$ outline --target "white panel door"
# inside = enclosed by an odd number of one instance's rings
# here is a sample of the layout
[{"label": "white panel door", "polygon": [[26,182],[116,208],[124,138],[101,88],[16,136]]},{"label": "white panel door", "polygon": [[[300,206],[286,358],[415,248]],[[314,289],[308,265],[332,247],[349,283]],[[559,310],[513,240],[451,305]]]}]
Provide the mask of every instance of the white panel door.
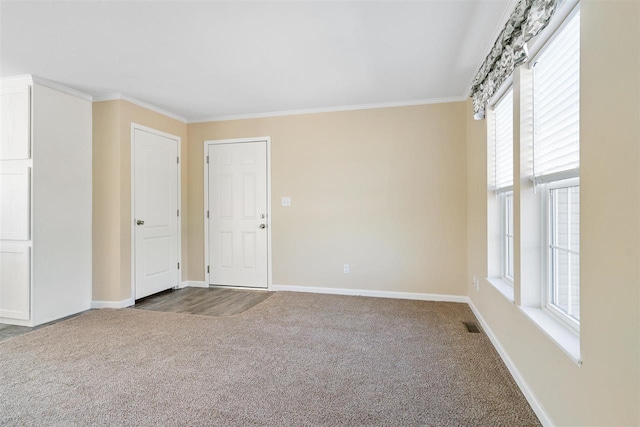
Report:
[{"label": "white panel door", "polygon": [[267,206],[267,155],[265,141],[252,142],[211,144],[208,149],[209,162],[208,169],[209,252],[210,284],[219,285],[264,288],[268,287],[267,270],[268,261]]},{"label": "white panel door", "polygon": [[30,168],[26,167],[0,167],[0,240],[29,240],[30,210]]},{"label": "white panel door", "polygon": [[28,159],[30,155],[30,87],[26,85],[18,88],[3,88],[0,94],[0,160],[15,160]]},{"label": "white panel door", "polygon": [[177,140],[141,129],[134,129],[134,222],[135,298],[138,299],[173,287],[179,284],[178,255],[178,147]]},{"label": "white panel door", "polygon": [[30,316],[30,249],[26,244],[10,243],[0,243],[0,317],[24,320],[29,320]]}]

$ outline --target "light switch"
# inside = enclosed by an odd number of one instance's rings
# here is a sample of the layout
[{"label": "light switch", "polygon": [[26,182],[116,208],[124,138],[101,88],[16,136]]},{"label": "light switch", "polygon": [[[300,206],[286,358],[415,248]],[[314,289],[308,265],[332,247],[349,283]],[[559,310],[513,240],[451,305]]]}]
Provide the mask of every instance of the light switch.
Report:
[{"label": "light switch", "polygon": [[285,207],[290,207],[291,205],[291,197],[285,196],[287,197],[282,197],[282,206]]}]

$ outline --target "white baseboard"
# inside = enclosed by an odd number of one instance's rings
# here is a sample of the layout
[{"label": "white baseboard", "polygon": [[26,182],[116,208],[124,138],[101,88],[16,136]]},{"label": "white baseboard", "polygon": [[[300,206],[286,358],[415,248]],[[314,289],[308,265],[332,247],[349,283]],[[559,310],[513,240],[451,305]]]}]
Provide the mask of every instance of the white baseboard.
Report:
[{"label": "white baseboard", "polygon": [[207,288],[210,286],[203,281],[185,281],[181,283],[179,287],[181,288],[190,287],[194,287]]},{"label": "white baseboard", "polygon": [[267,288],[247,287],[240,286],[220,285],[210,285],[209,288],[226,289],[244,290],[268,292],[270,290]]},{"label": "white baseboard", "polygon": [[135,301],[132,297],[121,301],[91,301],[91,309],[112,308],[123,308],[135,305]]},{"label": "white baseboard", "polygon": [[470,298],[467,303],[479,321],[484,331],[490,340],[510,372],[512,376],[528,402],[539,419],[542,425],[546,427],[550,427],[554,425],[546,412],[542,406],[538,401],[526,382],[492,331],[489,326],[471,300]]},{"label": "white baseboard", "polygon": [[387,291],[353,289],[314,287],[279,285],[273,284],[270,288],[271,291],[281,291],[300,292],[328,294],[375,297],[431,301],[453,302],[468,303],[468,296],[418,293],[414,293]]}]

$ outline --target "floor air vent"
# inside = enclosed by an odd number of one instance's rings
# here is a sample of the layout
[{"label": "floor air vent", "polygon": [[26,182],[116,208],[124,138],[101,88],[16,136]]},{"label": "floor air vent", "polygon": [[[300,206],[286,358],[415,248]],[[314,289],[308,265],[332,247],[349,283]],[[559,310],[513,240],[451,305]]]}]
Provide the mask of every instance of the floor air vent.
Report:
[{"label": "floor air vent", "polygon": [[463,322],[469,333],[480,333],[480,330],[477,325],[473,322]]}]

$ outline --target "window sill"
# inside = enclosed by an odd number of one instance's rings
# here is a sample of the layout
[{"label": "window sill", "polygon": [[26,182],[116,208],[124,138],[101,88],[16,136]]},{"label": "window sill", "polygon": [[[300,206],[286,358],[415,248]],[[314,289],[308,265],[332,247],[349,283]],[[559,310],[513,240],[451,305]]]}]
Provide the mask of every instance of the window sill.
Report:
[{"label": "window sill", "polygon": [[494,277],[485,279],[500,293],[511,303],[515,303],[514,288],[512,284],[501,278]]},{"label": "window sill", "polygon": [[580,338],[566,326],[561,323],[551,315],[540,308],[526,307],[519,307],[524,314],[568,356],[580,367],[582,364],[580,353]]}]

